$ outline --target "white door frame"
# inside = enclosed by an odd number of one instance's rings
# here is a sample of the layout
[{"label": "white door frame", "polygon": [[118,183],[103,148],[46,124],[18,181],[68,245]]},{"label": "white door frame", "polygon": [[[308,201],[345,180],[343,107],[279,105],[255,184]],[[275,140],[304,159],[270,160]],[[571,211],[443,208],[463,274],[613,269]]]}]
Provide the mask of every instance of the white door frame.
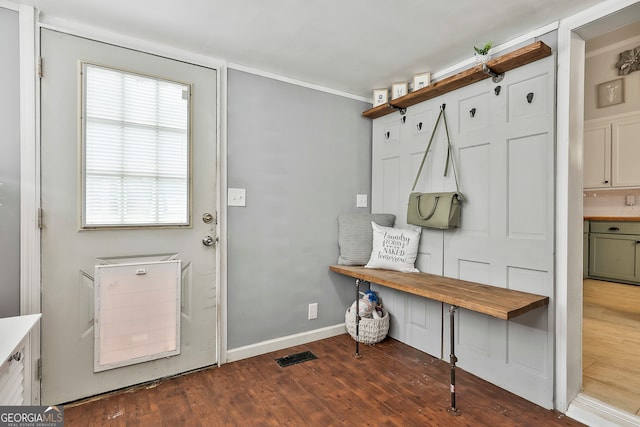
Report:
[{"label": "white door frame", "polygon": [[[218,366],[227,359],[227,327],[226,323],[227,303],[227,283],[226,268],[227,234],[226,218],[227,214],[227,158],[227,62],[217,59],[106,31],[72,24],[66,21],[61,25],[51,22],[39,22],[38,10],[26,5],[19,5],[20,40],[21,158],[21,314],[41,313],[41,260],[40,231],[38,225],[38,211],[41,205],[40,172],[40,87],[37,74],[38,65],[34,59],[40,57],[40,29],[45,28],[145,52],[217,70],[217,174],[216,185],[217,221],[216,232],[219,239],[216,252],[216,296],[217,344]],[[35,373],[40,355],[40,329],[38,325],[31,331],[31,368],[28,373]],[[31,388],[31,404],[40,404],[40,382],[36,374],[25,380]]]},{"label": "white door frame", "polygon": [[[558,32],[557,130],[556,241],[556,409],[575,417],[581,417],[584,421],[621,419],[620,412],[612,408],[604,408],[596,403],[588,404],[589,399],[579,394],[582,382],[582,345],[581,338],[582,316],[582,251],[583,241],[582,220],[583,216],[582,153],[584,98],[584,41],[575,33],[576,29],[634,4],[639,0],[608,0],[561,21]],[[592,418],[598,411],[603,418]],[[578,404],[585,408],[576,410]]]},{"label": "white door frame", "polygon": [[[20,109],[20,256],[20,315],[40,313],[40,234],[37,224],[37,213],[40,197],[39,174],[37,139],[37,121],[36,112],[39,108],[36,81],[36,65],[34,61],[36,49],[35,27],[36,17],[34,8],[23,4],[18,5],[3,1],[0,6],[18,11],[19,27]],[[40,382],[37,376],[37,361],[40,356],[40,322],[31,329],[27,346],[28,355],[25,361],[25,397],[25,403],[35,405],[40,404]]]}]

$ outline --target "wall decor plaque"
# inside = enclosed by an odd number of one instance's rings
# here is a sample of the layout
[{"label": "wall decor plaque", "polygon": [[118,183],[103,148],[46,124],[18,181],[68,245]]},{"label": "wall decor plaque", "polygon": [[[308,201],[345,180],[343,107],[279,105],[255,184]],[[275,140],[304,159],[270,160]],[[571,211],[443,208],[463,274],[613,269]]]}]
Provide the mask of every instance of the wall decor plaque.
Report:
[{"label": "wall decor plaque", "polygon": [[619,78],[614,80],[598,84],[597,89],[597,107],[600,108],[616,105],[624,102],[624,78]]}]

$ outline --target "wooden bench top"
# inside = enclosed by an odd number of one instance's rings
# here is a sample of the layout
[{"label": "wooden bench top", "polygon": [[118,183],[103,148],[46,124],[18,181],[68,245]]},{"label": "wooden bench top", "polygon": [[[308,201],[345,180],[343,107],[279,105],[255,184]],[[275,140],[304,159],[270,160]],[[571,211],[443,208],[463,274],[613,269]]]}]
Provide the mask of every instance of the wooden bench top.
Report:
[{"label": "wooden bench top", "polygon": [[548,305],[549,297],[462,280],[426,273],[405,273],[388,270],[374,269],[355,266],[331,265],[330,270],[340,274],[370,282],[409,293],[488,315],[504,320],[508,320],[540,307]]}]

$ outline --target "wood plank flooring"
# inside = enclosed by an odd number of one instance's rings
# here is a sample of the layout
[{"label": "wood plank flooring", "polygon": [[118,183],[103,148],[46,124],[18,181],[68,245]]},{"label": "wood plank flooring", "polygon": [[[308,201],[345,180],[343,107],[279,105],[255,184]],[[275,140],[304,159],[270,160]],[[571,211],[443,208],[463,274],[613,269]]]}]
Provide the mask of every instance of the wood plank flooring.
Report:
[{"label": "wood plank flooring", "polygon": [[[390,338],[373,346],[361,346],[362,359],[353,359],[354,342],[349,335],[345,334],[315,342],[188,374],[65,406],[65,426],[333,426],[337,425],[366,426],[580,426],[583,425],[557,412],[544,409],[459,369],[456,382],[457,406],[462,412],[460,416],[453,416],[446,411],[450,403],[449,383],[450,369],[448,364]],[[283,368],[275,362],[276,358],[304,351],[312,351],[318,359]]]},{"label": "wood plank flooring", "polygon": [[627,412],[640,416],[640,286],[585,279],[583,289],[583,393]]}]

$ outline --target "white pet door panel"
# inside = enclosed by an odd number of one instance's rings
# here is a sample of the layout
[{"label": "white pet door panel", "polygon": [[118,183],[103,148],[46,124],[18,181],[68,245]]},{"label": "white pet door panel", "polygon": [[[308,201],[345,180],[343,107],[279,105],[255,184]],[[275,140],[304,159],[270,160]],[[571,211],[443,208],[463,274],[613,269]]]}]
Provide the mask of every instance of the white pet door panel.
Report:
[{"label": "white pet door panel", "polygon": [[180,354],[181,260],[172,260],[159,262],[99,265],[95,266],[95,329],[94,352],[94,372],[102,371]]}]

